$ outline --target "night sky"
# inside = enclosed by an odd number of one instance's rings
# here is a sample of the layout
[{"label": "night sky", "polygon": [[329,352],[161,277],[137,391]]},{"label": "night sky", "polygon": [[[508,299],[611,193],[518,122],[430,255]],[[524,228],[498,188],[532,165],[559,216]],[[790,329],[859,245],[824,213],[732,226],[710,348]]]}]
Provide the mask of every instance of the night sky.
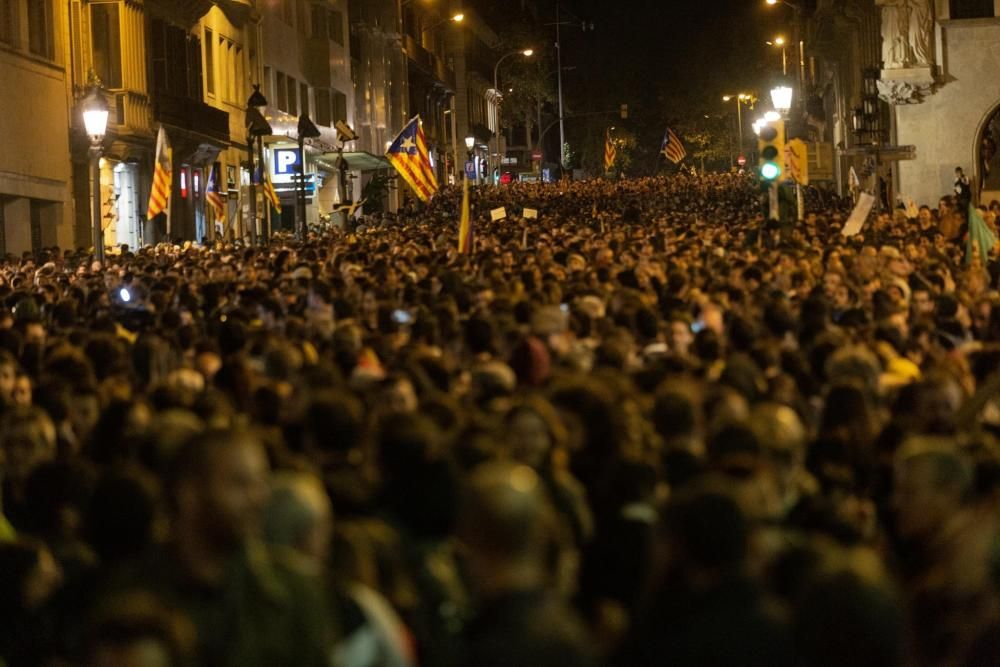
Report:
[{"label": "night sky", "polygon": [[[764,42],[779,33],[789,34],[791,15],[785,7],[766,7],[764,0],[560,0],[571,14],[594,23],[594,31],[585,33],[575,27],[566,29],[563,39],[564,66],[576,68],[563,73],[570,112],[616,109],[622,103],[629,104],[631,129],[642,136],[643,145],[654,144],[666,125],[678,122],[681,118],[711,114],[735,113],[735,109],[721,101],[722,94],[741,91],[764,93],[780,70],[780,52]],[[590,135],[595,131],[593,124],[576,122],[567,132],[579,144],[583,124]]]},{"label": "night sky", "polygon": [[658,94],[683,96],[718,95],[737,88],[761,87],[760,79],[767,74],[768,64],[780,64],[780,54],[764,44],[770,33],[781,31],[782,8],[766,8],[762,0],[564,0],[574,14],[594,22],[595,32],[568,31],[564,56],[577,70],[567,75],[576,83],[593,84],[598,82],[619,92],[636,104],[647,102]]}]

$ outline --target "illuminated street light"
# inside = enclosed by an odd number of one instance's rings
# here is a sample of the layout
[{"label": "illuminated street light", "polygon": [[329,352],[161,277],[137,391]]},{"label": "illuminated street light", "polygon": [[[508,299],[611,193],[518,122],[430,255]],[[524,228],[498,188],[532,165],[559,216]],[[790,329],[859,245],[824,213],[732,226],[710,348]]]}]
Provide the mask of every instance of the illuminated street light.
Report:
[{"label": "illuminated street light", "polygon": [[776,121],[781,120],[781,114],[776,111],[767,111],[764,115],[764,121],[770,123]]},{"label": "illuminated street light", "polygon": [[770,91],[773,105],[778,112],[785,114],[791,109],[792,105],[793,89],[786,85],[778,85]]},{"label": "illuminated street light", "polygon": [[744,142],[742,116],[742,108],[743,104],[752,105],[753,96],[751,94],[740,92],[741,93],[729,94],[724,95],[722,99],[725,102],[736,100],[738,119],[739,154],[743,156]]},{"label": "illuminated street light", "polygon": [[100,193],[101,181],[100,164],[103,141],[106,133],[109,114],[109,107],[102,91],[96,85],[82,104],[82,114],[86,132],[91,140],[90,155],[93,184],[92,208],[93,236],[94,248],[96,259],[103,264],[104,258],[104,246],[101,207],[101,197]]},{"label": "illuminated street light", "polygon": [[534,50],[530,48],[511,52],[501,57],[496,63],[494,70],[493,89],[497,97],[494,106],[494,134],[495,150],[491,150],[489,157],[490,177],[491,185],[493,177],[493,165],[494,153],[499,154],[499,100],[500,94],[498,84],[498,75],[500,64],[507,59],[518,55],[529,58],[534,54]]},{"label": "illuminated street light", "polygon": [[463,21],[464,19],[464,14],[462,13],[455,13],[451,18],[452,21],[458,23]]}]

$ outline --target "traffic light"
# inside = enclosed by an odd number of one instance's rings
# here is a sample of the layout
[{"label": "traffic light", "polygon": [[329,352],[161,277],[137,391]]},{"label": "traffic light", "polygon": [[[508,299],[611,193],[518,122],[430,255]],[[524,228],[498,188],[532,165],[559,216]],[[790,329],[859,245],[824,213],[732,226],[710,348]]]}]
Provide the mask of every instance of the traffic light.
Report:
[{"label": "traffic light", "polygon": [[759,150],[759,167],[761,178],[769,182],[777,181],[782,177],[784,157],[784,144],[785,134],[784,121],[776,120],[763,125],[760,130],[758,146]]}]

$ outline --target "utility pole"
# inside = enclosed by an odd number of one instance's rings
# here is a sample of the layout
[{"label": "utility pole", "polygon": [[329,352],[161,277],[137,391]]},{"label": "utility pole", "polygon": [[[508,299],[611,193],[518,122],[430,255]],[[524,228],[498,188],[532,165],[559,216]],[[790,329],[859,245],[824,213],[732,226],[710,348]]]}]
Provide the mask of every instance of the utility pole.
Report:
[{"label": "utility pole", "polygon": [[564,116],[562,82],[561,47],[561,3],[557,0],[556,33],[557,64],[558,78],[558,104],[560,135],[560,168],[565,168],[565,130],[563,120]]}]

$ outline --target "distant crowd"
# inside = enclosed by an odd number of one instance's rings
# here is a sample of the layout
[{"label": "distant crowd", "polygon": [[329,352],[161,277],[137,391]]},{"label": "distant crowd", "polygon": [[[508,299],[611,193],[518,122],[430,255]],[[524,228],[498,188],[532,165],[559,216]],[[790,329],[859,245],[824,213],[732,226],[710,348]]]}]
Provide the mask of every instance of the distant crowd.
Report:
[{"label": "distant crowd", "polygon": [[[842,233],[852,202],[809,190],[804,220],[782,225],[764,221],[760,186],[746,174],[680,174],[672,177],[474,188],[472,253],[456,250],[462,190],[446,187],[431,201],[301,240],[276,235],[268,244],[122,248],[101,265],[88,252],[51,249],[0,264],[0,665],[110,667],[215,666],[461,667],[687,666],[972,667],[1000,662],[1000,246],[968,252],[968,215],[952,196],[914,211],[883,211],[852,237]],[[977,211],[995,233],[1000,202]]]}]

